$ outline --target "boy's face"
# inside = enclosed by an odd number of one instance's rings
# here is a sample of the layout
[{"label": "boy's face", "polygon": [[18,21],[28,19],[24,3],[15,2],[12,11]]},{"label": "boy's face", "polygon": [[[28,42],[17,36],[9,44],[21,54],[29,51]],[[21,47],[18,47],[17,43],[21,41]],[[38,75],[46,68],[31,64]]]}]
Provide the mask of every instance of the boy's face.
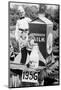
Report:
[{"label": "boy's face", "polygon": [[25,17],[25,13],[22,11],[23,12],[19,12],[20,19],[22,17]]},{"label": "boy's face", "polygon": [[23,8],[22,7],[17,11],[18,13],[20,18],[23,17],[25,17],[25,12]]}]

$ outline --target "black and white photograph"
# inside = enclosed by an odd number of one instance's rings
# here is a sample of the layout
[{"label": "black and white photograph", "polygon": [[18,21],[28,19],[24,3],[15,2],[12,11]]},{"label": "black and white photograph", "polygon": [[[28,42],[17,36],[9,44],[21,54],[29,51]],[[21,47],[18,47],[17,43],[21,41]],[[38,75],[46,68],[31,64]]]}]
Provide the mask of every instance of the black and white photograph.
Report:
[{"label": "black and white photograph", "polygon": [[60,21],[59,23],[60,16],[59,18],[60,10],[60,5],[58,4],[52,4],[34,3],[26,2],[28,3],[22,2],[18,2],[10,1],[8,4],[8,11],[9,19],[8,17],[9,23],[9,42],[9,68],[8,72],[9,76],[9,88],[15,88],[32,87],[50,86],[55,86],[60,84],[60,75],[59,69],[60,69],[59,52],[59,39],[60,27],[59,29]]}]

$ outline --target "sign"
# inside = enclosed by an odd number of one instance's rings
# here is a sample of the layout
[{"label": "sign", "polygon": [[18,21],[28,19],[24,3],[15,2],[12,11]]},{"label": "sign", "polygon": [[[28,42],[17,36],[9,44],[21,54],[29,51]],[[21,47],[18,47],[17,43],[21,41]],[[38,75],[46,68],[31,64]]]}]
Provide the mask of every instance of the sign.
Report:
[{"label": "sign", "polygon": [[53,37],[53,22],[52,22],[48,19],[43,16],[44,17],[39,17],[39,19],[37,19],[29,23],[29,27],[30,33],[32,33],[34,35],[35,39],[35,43],[38,43],[39,49],[42,54],[45,60],[49,55],[53,54],[52,53],[52,49]]},{"label": "sign", "polygon": [[33,33],[33,34],[35,37],[35,42],[40,42],[38,43],[42,42],[45,42],[45,34],[43,33],[39,34],[41,33]]},{"label": "sign", "polygon": [[23,71],[22,74],[22,82],[27,82],[38,83],[38,72],[28,71]]}]

